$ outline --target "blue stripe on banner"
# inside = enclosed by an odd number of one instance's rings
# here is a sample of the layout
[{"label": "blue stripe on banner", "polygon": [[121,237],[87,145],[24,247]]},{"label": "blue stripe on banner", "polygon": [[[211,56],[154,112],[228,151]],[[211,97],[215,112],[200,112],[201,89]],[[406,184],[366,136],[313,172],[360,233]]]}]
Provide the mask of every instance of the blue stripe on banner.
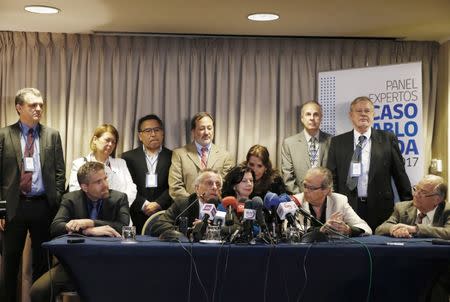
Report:
[{"label": "blue stripe on banner", "polygon": [[336,113],[335,111],[336,101],[336,80],[335,76],[329,76],[327,77],[321,77],[319,85],[319,103],[321,104],[323,113],[323,117],[321,125],[321,130],[330,134],[334,136],[336,133],[336,127],[335,123],[336,119],[335,117]]}]

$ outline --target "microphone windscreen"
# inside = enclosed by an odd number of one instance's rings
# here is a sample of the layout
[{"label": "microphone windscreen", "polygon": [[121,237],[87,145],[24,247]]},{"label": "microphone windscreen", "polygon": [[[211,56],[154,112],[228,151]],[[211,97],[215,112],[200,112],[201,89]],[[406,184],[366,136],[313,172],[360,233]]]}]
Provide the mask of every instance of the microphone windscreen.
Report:
[{"label": "microphone windscreen", "polygon": [[232,196],[227,196],[222,199],[222,205],[226,208],[228,208],[228,206],[232,206],[232,208],[236,210],[237,208],[238,202],[236,198]]},{"label": "microphone windscreen", "polygon": [[292,201],[290,196],[288,194],[284,193],[279,195],[280,202],[288,202]]},{"label": "microphone windscreen", "polygon": [[246,200],[244,204],[244,209],[253,209],[253,205],[252,200]]},{"label": "microphone windscreen", "polygon": [[278,195],[269,191],[265,196],[264,199],[264,205],[268,210],[272,209],[272,207],[278,207],[279,203],[280,203],[280,199]]},{"label": "microphone windscreen", "polygon": [[214,204],[216,208],[218,206],[220,202],[218,198],[212,198],[208,200],[207,203]]},{"label": "microphone windscreen", "polygon": [[261,197],[257,196],[256,196],[252,198],[253,206],[253,208],[257,210],[263,207],[263,201]]}]

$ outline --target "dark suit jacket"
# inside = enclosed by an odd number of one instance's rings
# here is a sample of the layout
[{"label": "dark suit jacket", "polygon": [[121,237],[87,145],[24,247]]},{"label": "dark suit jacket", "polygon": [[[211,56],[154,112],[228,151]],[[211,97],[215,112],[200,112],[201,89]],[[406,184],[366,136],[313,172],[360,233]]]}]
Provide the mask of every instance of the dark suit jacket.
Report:
[{"label": "dark suit jacket", "polygon": [[136,226],[139,234],[148,216],[143,213],[141,209],[145,201],[156,202],[160,205],[163,210],[167,209],[172,204],[172,200],[168,191],[168,176],[171,163],[172,151],[164,147],[162,149],[159,155],[156,168],[158,187],[154,188],[146,188],[145,182],[146,180],[146,173],[148,172],[146,160],[142,145],[137,148],[126,152],[121,156],[126,162],[132,178],[137,187],[137,194],[135,200],[131,206],[130,211],[131,217],[133,222]]},{"label": "dark suit jacket", "polygon": [[176,220],[179,215],[183,216],[188,218],[188,227],[191,227],[195,219],[199,217],[199,204],[196,193],[190,195],[188,199],[182,200],[174,201],[174,203],[167,209],[165,213],[161,215],[157,221],[151,226],[150,232],[152,236],[158,236],[167,230],[176,229],[176,225],[179,223]]},{"label": "dark suit jacket", "polygon": [[[367,206],[368,216],[366,221],[373,230],[385,220],[388,218],[392,211],[394,203],[394,196],[393,189],[391,185],[391,176],[393,179],[401,200],[412,200],[411,184],[404,168],[404,160],[400,151],[397,138],[393,133],[372,128],[371,133],[371,140],[370,163],[368,179]],[[343,194],[347,196],[351,206],[357,211],[357,189],[350,191],[346,184],[350,164],[354,150],[354,136],[353,130],[332,138],[328,155],[327,166],[332,172],[334,179],[334,188],[335,192]]]},{"label": "dark suit jacket", "polygon": [[[59,236],[67,233],[65,226],[70,220],[77,219],[84,219],[89,218],[89,216],[87,204],[88,200],[85,193],[81,190],[66,193],[62,198],[61,205],[50,227],[51,237]],[[100,226],[108,225],[110,226],[120,233],[122,232],[122,227],[128,225],[130,220],[128,200],[126,194],[114,190],[110,190],[110,198],[103,200],[103,202],[97,220],[94,219],[95,227]]]},{"label": "dark suit jacket", "polygon": [[[9,222],[15,216],[17,207],[19,202],[22,153],[20,138],[21,137],[19,122],[14,124],[0,129],[0,200],[7,200],[7,214]],[[65,167],[61,139],[59,133],[55,130],[39,124],[39,137],[40,159],[43,181],[48,202],[53,212],[56,213],[59,205],[61,196],[64,192],[65,180]]]},{"label": "dark suit jacket", "polygon": [[[417,224],[418,230],[416,237],[435,237],[445,239],[450,239],[450,203],[443,201],[436,209],[432,224],[433,225],[427,225]],[[412,201],[402,202],[396,203],[393,213],[385,222],[376,229],[375,234],[378,235],[390,235],[390,228],[394,225],[400,223],[411,225],[415,225],[417,214],[417,208],[414,206]]]}]

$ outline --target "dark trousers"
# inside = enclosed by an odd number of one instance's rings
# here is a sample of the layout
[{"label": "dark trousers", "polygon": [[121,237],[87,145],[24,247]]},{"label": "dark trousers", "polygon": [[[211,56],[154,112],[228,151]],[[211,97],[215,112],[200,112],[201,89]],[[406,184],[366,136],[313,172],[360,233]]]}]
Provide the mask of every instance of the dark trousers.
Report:
[{"label": "dark trousers", "polygon": [[13,302],[17,301],[17,296],[18,274],[27,233],[29,230],[32,246],[32,274],[33,282],[48,270],[48,262],[49,260],[47,252],[42,249],[41,244],[50,239],[49,229],[53,216],[47,201],[45,198],[35,199],[21,198],[16,212],[16,216],[6,223],[3,239],[3,264],[2,289],[3,293],[0,295],[2,301],[9,302]]},{"label": "dark trousers", "polygon": [[65,270],[62,265],[58,263],[51,269],[43,275],[35,282],[33,284],[30,294],[32,302],[45,302],[54,301],[55,297],[60,293],[64,291],[76,291],[76,289],[72,282],[70,277]]}]

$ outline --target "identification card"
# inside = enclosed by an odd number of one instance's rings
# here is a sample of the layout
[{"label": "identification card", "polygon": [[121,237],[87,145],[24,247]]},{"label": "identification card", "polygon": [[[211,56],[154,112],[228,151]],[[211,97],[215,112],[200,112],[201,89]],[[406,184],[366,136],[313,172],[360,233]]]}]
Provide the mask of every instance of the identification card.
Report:
[{"label": "identification card", "polygon": [[24,171],[27,172],[34,172],[35,168],[34,169],[34,164],[33,157],[25,157],[24,160]]},{"label": "identification card", "polygon": [[158,174],[154,173],[147,172],[146,177],[146,187],[149,188],[153,188],[157,187],[157,175]]},{"label": "identification card", "polygon": [[361,175],[362,171],[362,166],[360,162],[353,162],[352,165],[352,177],[359,177]]}]

